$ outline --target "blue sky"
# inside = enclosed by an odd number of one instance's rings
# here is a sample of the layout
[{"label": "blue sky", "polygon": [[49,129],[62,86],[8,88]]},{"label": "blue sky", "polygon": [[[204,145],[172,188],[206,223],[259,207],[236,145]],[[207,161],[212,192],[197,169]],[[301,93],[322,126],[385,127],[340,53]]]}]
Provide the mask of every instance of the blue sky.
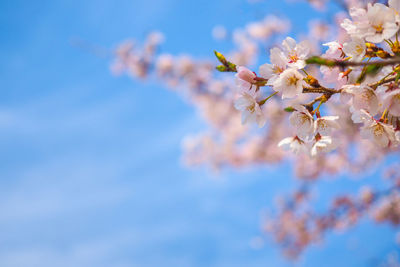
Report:
[{"label": "blue sky", "polygon": [[[251,5],[241,0],[203,1],[153,0],[142,1],[134,0],[40,1],[15,1],[0,1],[0,79],[1,83],[0,112],[0,235],[0,267],[96,266],[293,266],[283,258],[278,248],[268,238],[263,249],[254,249],[250,244],[252,239],[259,236],[262,211],[272,205],[275,195],[293,190],[295,183],[287,163],[277,166],[236,172],[226,169],[218,177],[205,170],[190,170],[180,164],[180,144],[184,135],[202,130],[203,124],[196,112],[176,95],[153,81],[139,82],[126,77],[114,77],[109,73],[110,56],[100,57],[71,45],[71,40],[82,40],[109,50],[126,38],[143,38],[147,32],[157,29],[165,33],[167,40],[163,49],[172,53],[186,53],[201,57],[211,57],[213,49],[224,50],[229,45],[213,41],[210,32],[214,25],[221,24],[233,29],[251,20],[262,18],[268,12],[286,15],[295,21],[294,32],[305,28],[303,9],[310,16],[317,14],[303,3],[287,6],[280,1],[268,1],[264,4]],[[375,229],[371,223],[364,222],[349,234],[329,234],[321,247],[311,247],[296,266],[374,266],[395,248],[392,228],[385,226]],[[359,180],[340,178],[319,183],[321,200],[340,192],[351,192],[361,184]],[[375,170],[367,179],[374,182]]]}]

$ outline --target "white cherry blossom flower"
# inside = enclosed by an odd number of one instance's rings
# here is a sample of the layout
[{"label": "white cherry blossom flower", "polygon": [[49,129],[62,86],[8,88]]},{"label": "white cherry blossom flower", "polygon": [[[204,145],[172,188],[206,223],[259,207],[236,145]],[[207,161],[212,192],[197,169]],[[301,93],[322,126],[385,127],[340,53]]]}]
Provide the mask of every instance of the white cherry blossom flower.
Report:
[{"label": "white cherry blossom flower", "polygon": [[265,125],[266,121],[266,117],[257,101],[257,94],[250,94],[246,92],[243,92],[241,96],[235,101],[234,105],[236,109],[241,111],[242,113],[242,124],[251,123],[256,122],[257,123],[259,127],[263,127]]},{"label": "white cherry blossom flower", "polygon": [[346,84],[347,80],[347,77],[344,76],[343,73],[339,67],[334,67],[322,66],[321,65],[320,70],[323,76],[323,81],[327,83],[333,83],[337,89],[338,88],[339,88]]},{"label": "white cherry blossom flower", "polygon": [[399,26],[396,22],[396,14],[394,10],[385,5],[379,3],[373,4],[369,3],[367,9],[367,10],[360,8],[350,8],[350,15],[353,21],[345,19],[341,25],[347,32],[347,33],[353,37],[364,38],[369,42],[378,43],[382,42],[385,39],[389,39],[395,35],[399,28]]},{"label": "white cherry blossom flower", "polygon": [[400,10],[400,0],[389,0],[388,3],[389,7],[397,11],[398,13]]},{"label": "white cherry blossom flower", "polygon": [[347,85],[342,88],[341,96],[342,100],[346,102],[351,99],[354,110],[359,110],[363,109],[367,111],[372,115],[376,115],[379,110],[379,101],[377,96],[372,88],[368,86],[364,85]]},{"label": "white cherry blossom flower", "polygon": [[[323,81],[330,84],[336,84],[340,86],[345,84],[346,80],[341,74],[342,72],[340,68],[338,67],[334,67],[322,66],[321,65],[320,70],[323,76]],[[343,50],[343,45],[337,42],[329,42],[322,45],[329,47],[328,48],[328,50],[321,57],[338,60],[342,60]]]},{"label": "white cherry blossom flower", "polygon": [[395,89],[395,90],[384,92],[382,96],[381,96],[383,104],[383,107],[388,109],[391,115],[400,117],[400,89]]},{"label": "white cherry blossom flower", "polygon": [[330,135],[333,129],[339,129],[340,127],[337,121],[340,118],[337,116],[323,116],[325,117],[318,118],[315,120],[314,125],[314,131],[315,133],[319,133],[321,135]]},{"label": "white cherry blossom flower", "polygon": [[298,136],[303,139],[306,140],[310,139],[314,132],[314,121],[313,117],[310,113],[304,106],[300,105],[296,105],[293,107],[297,110],[290,115],[289,120],[292,126],[294,126]]},{"label": "white cherry blossom flower", "polygon": [[347,56],[351,57],[350,61],[362,61],[366,53],[366,45],[364,40],[360,38],[354,37],[351,41],[344,44],[343,47],[343,51],[346,55]]},{"label": "white cherry blossom flower", "polygon": [[289,37],[287,37],[282,43],[282,44],[284,48],[283,52],[286,58],[288,66],[299,69],[301,69],[305,67],[305,60],[309,56],[311,47],[311,44],[307,41],[303,41],[298,44],[296,42],[293,38]]},{"label": "white cherry blossom flower", "polygon": [[367,118],[369,119],[364,120],[364,125],[360,131],[361,136],[372,141],[381,147],[397,146],[400,143],[397,137],[393,126],[376,120],[372,117]]},{"label": "white cherry blossom flower", "polygon": [[282,93],[282,99],[287,98],[292,98],[302,93],[303,89],[303,88],[306,84],[304,80],[303,81],[304,77],[300,72],[293,68],[289,68],[280,74],[279,78],[275,80],[273,84],[273,88],[274,90]]},{"label": "white cherry blossom flower", "polygon": [[336,59],[340,59],[342,58],[343,50],[343,45],[337,42],[329,42],[322,45],[324,46],[328,46],[328,49],[323,56],[325,58]]},{"label": "white cherry blossom flower", "polygon": [[399,25],[397,25],[396,20],[395,12],[393,10],[382,4],[377,3],[373,5],[368,3],[368,10],[367,14],[370,24],[368,31],[365,37],[367,41],[377,43],[381,42],[385,39],[389,39],[394,36],[399,29]]},{"label": "white cherry blossom flower", "polygon": [[286,69],[287,62],[286,61],[285,55],[283,53],[280,49],[275,47],[270,50],[270,56],[271,64],[265,64],[260,66],[259,71],[260,76],[266,79],[268,79],[268,81],[267,85],[273,85],[274,82],[278,79],[280,74]]},{"label": "white cherry blossom flower", "polygon": [[293,137],[289,137],[285,138],[279,142],[278,147],[280,147],[284,149],[285,150],[291,151],[296,154],[303,153],[307,154],[309,153],[309,149],[306,143],[297,136]]},{"label": "white cherry blossom flower", "polygon": [[348,19],[343,19],[345,20],[341,23],[341,27],[345,29],[350,36],[354,37],[363,38],[365,34],[364,29],[368,27],[369,23],[367,16],[367,12],[366,10],[362,8],[352,7],[349,11],[352,20]]},{"label": "white cherry blossom flower", "polygon": [[360,110],[355,110],[351,108],[350,109],[350,110],[352,114],[351,119],[352,119],[354,123],[364,123],[366,121],[370,120],[372,116],[366,111],[362,109]]},{"label": "white cherry blossom flower", "polygon": [[396,17],[396,21],[399,22],[400,22],[400,0],[389,0],[388,3],[389,7],[393,9],[395,11]]},{"label": "white cherry blossom flower", "polygon": [[237,74],[235,75],[236,79],[235,80],[237,86],[240,92],[244,92],[252,89],[253,87],[253,83],[255,82],[256,74],[250,70],[245,67],[241,66],[238,66],[237,69]]},{"label": "white cherry blossom flower", "polygon": [[336,149],[337,145],[330,136],[318,136],[316,139],[316,140],[311,149],[311,156],[313,157],[317,156],[318,153],[327,153],[335,149]]},{"label": "white cherry blossom flower", "polygon": [[353,97],[353,104],[354,108],[359,109],[364,109],[370,113],[371,115],[375,115],[378,113],[379,107],[379,102],[377,97],[373,89],[367,86],[361,86],[354,90],[355,94]]}]

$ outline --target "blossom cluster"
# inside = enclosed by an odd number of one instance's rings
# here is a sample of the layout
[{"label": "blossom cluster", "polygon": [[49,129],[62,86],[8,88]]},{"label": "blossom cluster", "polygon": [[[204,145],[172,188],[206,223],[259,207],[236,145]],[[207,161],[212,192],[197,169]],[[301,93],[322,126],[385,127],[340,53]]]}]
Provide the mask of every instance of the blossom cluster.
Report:
[{"label": "blossom cluster", "polygon": [[264,229],[273,235],[277,243],[283,247],[284,251],[288,257],[295,258],[309,245],[315,243],[320,243],[325,233],[330,230],[343,231],[353,226],[357,223],[365,216],[369,216],[375,223],[388,223],[394,226],[400,226],[400,175],[396,172],[400,165],[395,165],[384,175],[389,187],[382,189],[376,189],[366,185],[361,188],[356,196],[346,194],[335,197],[326,213],[317,212],[314,208],[311,208],[307,201],[313,198],[312,192],[305,186],[294,192],[289,199],[279,201],[279,211],[277,216],[272,219],[268,216],[264,225]]},{"label": "blossom cluster", "polygon": [[[339,116],[335,115],[321,116],[321,106],[328,101],[336,94],[340,94],[341,104],[346,105],[349,109],[353,123],[362,124],[360,135],[380,147],[394,149],[400,144],[400,88],[397,82],[400,71],[400,62],[397,58],[400,54],[400,46],[397,35],[400,27],[400,0],[390,0],[388,6],[380,3],[368,4],[367,8],[350,8],[351,19],[344,19],[340,26],[346,31],[348,36],[347,41],[342,43],[335,41],[323,44],[329,48],[320,58],[311,58],[312,45],[307,40],[297,44],[293,38],[287,37],[282,43],[281,48],[275,47],[270,50],[270,62],[260,66],[258,75],[245,67],[237,66],[236,82],[240,95],[235,102],[235,107],[242,112],[242,123],[256,122],[261,128],[265,123],[265,115],[262,111],[262,106],[268,104],[267,100],[277,94],[281,96],[282,100],[293,99],[291,109],[292,113],[289,120],[294,129],[294,136],[284,138],[278,146],[296,153],[303,152],[313,157],[322,152],[330,152],[338,146],[338,142],[332,136],[333,131],[340,129]],[[303,104],[304,94],[315,93],[321,94],[310,103]],[[263,99],[260,88],[266,86],[271,87],[274,93]],[[319,73],[314,70],[308,70],[308,64],[315,64],[320,65]],[[373,58],[380,58],[380,62],[368,62]],[[320,104],[314,109],[315,102]],[[317,79],[317,75],[323,78]]]},{"label": "blossom cluster", "polygon": [[[217,68],[220,72],[215,72],[215,60],[200,60],[188,55],[175,55],[160,52],[159,46],[163,40],[161,33],[151,33],[143,44],[133,41],[124,42],[116,51],[112,71],[117,74],[126,73],[136,78],[157,78],[192,104],[209,127],[203,131],[187,137],[183,140],[184,162],[191,166],[207,165],[217,169],[226,166],[238,168],[249,166],[274,164],[287,159],[292,159],[296,176],[309,185],[328,175],[333,176],[347,173],[363,173],[384,161],[387,156],[399,154],[400,134],[400,44],[398,40],[398,32],[400,28],[400,0],[374,1],[343,0],[338,2],[342,3],[346,11],[333,15],[329,23],[314,19],[310,24],[309,33],[297,39],[285,36],[290,27],[290,22],[283,18],[269,15],[259,21],[252,22],[231,32],[219,25],[212,33],[219,39],[230,39],[234,44],[234,49],[224,54],[215,53],[221,64]],[[310,201],[307,192],[301,191],[293,195],[290,205],[282,205],[277,216],[268,218],[266,227],[291,257],[297,256],[309,245],[320,240],[325,232],[332,229],[343,229],[352,226],[364,215],[368,214],[377,222],[388,222],[398,226],[400,215],[400,197],[397,177],[387,192],[364,188],[360,196],[344,196],[336,198],[327,214],[304,211],[300,206]],[[328,4],[327,0],[308,1],[319,9]],[[260,62],[259,58],[265,58],[266,46],[269,52],[269,62]]]}]

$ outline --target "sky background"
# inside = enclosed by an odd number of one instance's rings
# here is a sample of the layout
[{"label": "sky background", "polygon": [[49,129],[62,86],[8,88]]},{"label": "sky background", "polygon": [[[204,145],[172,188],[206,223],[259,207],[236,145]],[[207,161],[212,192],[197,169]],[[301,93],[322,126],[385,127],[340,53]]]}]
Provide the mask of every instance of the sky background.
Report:
[{"label": "sky background", "polygon": [[[243,0],[202,1],[172,0],[132,0],[40,1],[2,0],[0,4],[0,162],[0,267],[57,267],[194,266],[290,266],[294,264],[283,258],[278,247],[267,237],[264,246],[258,249],[251,245],[253,240],[261,235],[262,211],[272,206],[277,195],[292,191],[296,184],[289,164],[241,171],[225,170],[218,176],[205,169],[188,170],[180,161],[180,143],[186,134],[199,132],[205,126],[194,110],[175,94],[154,81],[138,82],[126,77],[113,77],[109,70],[111,57],[95,55],[71,44],[78,40],[109,50],[129,37],[141,39],[151,30],[161,30],[167,37],[162,50],[177,54],[185,53],[204,58],[211,57],[214,49],[223,51],[228,45],[212,40],[211,31],[217,23],[233,29],[260,18],[269,12],[285,15],[294,21],[294,32],[305,31],[307,18],[318,14],[303,3],[288,5],[280,1],[267,1],[263,4],[250,4]],[[387,226],[374,227],[371,222],[364,222],[346,234],[328,234],[323,244],[311,247],[294,266],[376,266],[395,250],[394,230]],[[320,203],[339,192],[355,192],[361,180],[340,177],[318,183]],[[367,181],[375,184],[379,169],[368,174]]]}]

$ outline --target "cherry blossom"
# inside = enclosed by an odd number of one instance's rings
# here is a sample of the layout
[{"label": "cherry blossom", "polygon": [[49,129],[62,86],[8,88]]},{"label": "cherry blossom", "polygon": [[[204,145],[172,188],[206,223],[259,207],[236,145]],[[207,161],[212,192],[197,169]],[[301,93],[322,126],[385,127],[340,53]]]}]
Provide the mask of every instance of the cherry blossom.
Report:
[{"label": "cherry blossom", "polygon": [[314,132],[314,121],[313,117],[305,107],[300,105],[295,106],[296,109],[297,110],[293,112],[289,118],[291,125],[295,127],[298,136],[304,139],[309,139],[310,137]]},{"label": "cherry blossom", "polygon": [[[225,31],[226,41],[232,41],[232,50],[216,53],[218,60],[201,60],[191,56],[163,53],[158,49],[160,38],[147,38],[143,44],[135,41],[126,42],[115,51],[115,61],[111,69],[117,74],[126,73],[139,79],[155,77],[184,98],[199,111],[199,116],[205,121],[206,129],[183,143],[184,162],[193,166],[206,165],[218,170],[225,167],[244,168],[249,166],[274,164],[289,159],[293,166],[293,173],[299,181],[307,184],[306,188],[301,188],[279,207],[277,213],[264,223],[266,231],[273,235],[289,257],[296,257],[310,245],[321,240],[325,232],[337,230],[343,231],[355,225],[363,216],[369,217],[376,222],[400,226],[400,178],[397,164],[390,176],[390,187],[383,191],[373,188],[363,189],[360,194],[336,196],[325,214],[310,212],[312,195],[307,192],[308,186],[312,187],[327,176],[362,174],[378,164],[383,170],[382,178],[390,168],[382,164],[388,155],[398,156],[400,149],[400,91],[399,87],[400,67],[400,44],[396,34],[400,26],[399,0],[379,1],[344,0],[343,5],[348,12],[334,13],[330,22],[311,23],[311,33],[295,36],[306,40],[297,44],[294,38],[284,36],[289,30],[290,22],[280,17],[269,15],[259,21],[253,21],[240,28]],[[319,6],[325,6],[326,0],[308,1]],[[262,128],[255,130],[254,123]],[[262,61],[267,55],[269,61]],[[217,74],[215,68],[222,72]]]},{"label": "cherry blossom", "polygon": [[296,154],[301,153],[309,154],[309,149],[306,143],[297,136],[293,137],[289,137],[285,138],[278,143],[278,147],[282,147],[285,150],[289,150]]},{"label": "cherry blossom", "polygon": [[342,99],[347,100],[350,98],[352,101],[352,106],[355,110],[359,110],[363,109],[369,112],[370,114],[375,115],[378,113],[379,107],[379,101],[377,96],[374,90],[368,86],[362,85],[347,85],[343,87],[342,94]]},{"label": "cherry blossom", "polygon": [[270,55],[271,63],[273,64],[268,64],[268,63],[261,65],[259,69],[260,76],[266,79],[268,79],[268,85],[273,85],[275,81],[279,78],[281,73],[286,69],[287,62],[286,61],[284,53],[278,48],[275,47],[270,50]]},{"label": "cherry blossom", "polygon": [[337,147],[337,145],[330,136],[320,136],[320,135],[316,137],[315,142],[312,146],[311,151],[311,156],[314,157],[318,155],[318,153],[325,153],[329,152],[333,150]]},{"label": "cherry blossom", "polygon": [[273,83],[273,89],[278,92],[282,93],[282,98],[292,98],[297,96],[302,93],[303,89],[304,85],[305,87],[304,77],[299,71],[293,68],[289,68],[280,74],[278,79],[276,79]]},{"label": "cherry blossom", "polygon": [[238,69],[236,76],[236,83],[240,91],[244,91],[252,89],[253,85],[254,81],[255,83],[256,74],[245,67],[241,66],[240,66],[236,68]]},{"label": "cherry blossom", "polygon": [[383,107],[389,109],[391,115],[399,117],[400,115],[400,89],[395,89],[393,90],[384,92],[381,96],[383,104]]},{"label": "cherry blossom", "polygon": [[314,121],[314,132],[323,135],[330,135],[334,129],[339,129],[340,127],[337,121],[339,118],[339,116],[326,116],[318,118]]},{"label": "cherry blossom", "polygon": [[399,24],[400,20],[400,1],[398,0],[389,0],[388,2],[388,6],[394,10],[396,15],[396,20]]},{"label": "cherry blossom", "polygon": [[346,55],[347,56],[351,57],[350,60],[355,61],[362,61],[366,53],[366,45],[364,40],[360,38],[354,37],[351,41],[344,44],[343,47],[343,51]]},{"label": "cherry blossom", "polygon": [[337,42],[329,42],[322,45],[328,47],[328,50],[325,52],[324,57],[329,58],[335,59],[339,59],[342,57],[343,53],[343,45]]},{"label": "cherry blossom", "polygon": [[360,131],[361,136],[370,140],[381,147],[396,146],[398,145],[399,141],[396,136],[395,129],[390,125],[377,121],[372,116],[368,118],[364,119],[364,124]]},{"label": "cherry blossom", "polygon": [[379,43],[385,39],[389,39],[394,36],[399,29],[399,26],[396,21],[395,11],[387,6],[382,4],[378,3],[373,4],[369,3],[367,9],[359,8],[350,8],[350,15],[353,20],[345,19],[342,26],[347,32],[351,37],[365,38],[368,42]]},{"label": "cherry blossom", "polygon": [[246,92],[244,92],[235,102],[235,108],[241,111],[242,113],[242,122],[243,124],[248,123],[255,122],[257,123],[259,127],[263,127],[265,125],[266,121],[264,114],[259,105],[256,98],[257,94],[250,94]]},{"label": "cherry blossom", "polygon": [[303,41],[298,44],[296,42],[293,38],[289,37],[287,37],[282,43],[284,49],[283,50],[284,56],[285,56],[287,60],[288,66],[293,67],[299,69],[301,69],[305,67],[305,60],[310,54],[311,49],[310,44],[308,41]]}]

